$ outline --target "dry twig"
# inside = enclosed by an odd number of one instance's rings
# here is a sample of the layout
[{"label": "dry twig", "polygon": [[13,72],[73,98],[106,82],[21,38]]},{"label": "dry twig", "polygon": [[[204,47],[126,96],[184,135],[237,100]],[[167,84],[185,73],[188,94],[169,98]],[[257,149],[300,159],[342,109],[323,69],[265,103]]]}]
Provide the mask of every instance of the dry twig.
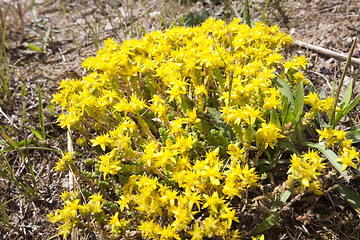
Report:
[{"label": "dry twig", "polygon": [[[307,48],[318,53],[343,61],[346,61],[348,57],[348,55],[338,53],[324,48],[320,47],[307,43],[303,42],[299,40],[295,40],[293,43],[293,45],[299,46],[305,48]],[[358,66],[360,66],[360,59],[355,58],[351,58],[350,64]]]}]

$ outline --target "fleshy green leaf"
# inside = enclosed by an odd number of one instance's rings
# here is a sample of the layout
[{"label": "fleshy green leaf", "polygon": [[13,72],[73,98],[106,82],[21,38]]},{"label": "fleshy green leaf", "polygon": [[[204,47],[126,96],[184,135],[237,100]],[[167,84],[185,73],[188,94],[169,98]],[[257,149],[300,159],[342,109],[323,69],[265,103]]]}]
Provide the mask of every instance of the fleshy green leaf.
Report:
[{"label": "fleshy green leaf", "polygon": [[280,193],[273,204],[273,205],[270,210],[270,212],[276,212],[278,208],[284,204],[290,196],[291,194],[291,190],[293,189],[289,189],[284,192]]},{"label": "fleshy green leaf", "polygon": [[290,105],[285,96],[282,96],[281,100],[282,102],[282,124],[284,125],[288,123],[292,120],[292,110],[290,109]]},{"label": "fleshy green leaf", "polygon": [[344,94],[343,98],[341,102],[341,104],[344,104],[344,106],[347,106],[349,103],[351,99],[353,90],[353,83],[354,79],[352,79],[348,84],[348,85]]},{"label": "fleshy green leaf", "polygon": [[279,127],[280,127],[280,122],[278,116],[278,115],[275,109],[272,108],[271,110],[270,121],[272,123]]},{"label": "fleshy green leaf", "polygon": [[282,142],[280,146],[281,148],[288,149],[292,152],[298,154],[296,155],[301,155],[301,153],[292,142],[288,141],[284,142]]},{"label": "fleshy green leaf", "polygon": [[277,77],[273,79],[273,83],[279,88],[282,94],[283,95],[285,96],[287,100],[290,105],[291,110],[293,111],[295,110],[294,99],[294,94],[293,92],[287,83],[280,77]]},{"label": "fleshy green leaf", "polygon": [[353,143],[357,143],[360,142],[360,129],[358,129],[353,131],[347,132],[346,138],[347,137],[349,139],[353,140]]},{"label": "fleshy green leaf", "polygon": [[295,107],[294,114],[295,112],[294,121],[297,121],[303,112],[304,104],[304,91],[303,82],[300,82],[298,85],[297,91],[296,92]]},{"label": "fleshy green leaf", "polygon": [[279,213],[275,212],[273,213],[271,213],[269,217],[268,217],[258,226],[254,232],[254,234],[256,234],[266,230],[269,229],[276,224],[279,218]]},{"label": "fleshy green leaf", "polygon": [[358,213],[359,215],[360,213],[360,195],[357,194],[352,191],[342,183],[340,181],[336,180],[336,181],[339,185],[339,192],[346,200]]}]

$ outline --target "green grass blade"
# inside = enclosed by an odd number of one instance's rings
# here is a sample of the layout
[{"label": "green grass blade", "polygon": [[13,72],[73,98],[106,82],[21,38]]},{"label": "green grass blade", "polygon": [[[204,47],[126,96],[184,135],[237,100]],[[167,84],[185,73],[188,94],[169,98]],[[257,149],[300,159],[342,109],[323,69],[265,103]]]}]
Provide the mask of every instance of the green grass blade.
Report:
[{"label": "green grass blade", "polygon": [[[122,42],[122,40],[118,34],[118,33],[112,22],[104,8],[103,4],[101,0],[99,0],[101,7],[103,13],[109,22],[113,30],[120,42]],[[97,2],[94,0],[95,4]]]},{"label": "green grass blade", "polygon": [[44,52],[38,47],[32,44],[26,43],[23,44],[23,45],[29,48],[34,51],[38,52],[42,52],[40,53]]},{"label": "green grass blade", "polygon": [[[16,143],[19,148],[20,149],[26,145],[32,144],[32,140],[23,140],[19,142],[17,143]],[[11,151],[13,148],[10,146],[8,146],[2,150],[4,153]]]},{"label": "green grass blade", "polygon": [[[125,28],[125,26],[122,21],[120,12],[118,6],[116,5],[117,14],[120,21],[120,25],[122,29],[125,39],[126,39],[126,37],[128,33]],[[119,42],[122,43],[122,42],[123,41]]]},{"label": "green grass blade", "polygon": [[44,116],[43,111],[42,96],[40,87],[38,84],[38,92],[39,108],[39,116],[41,132],[43,134],[41,134],[44,141],[46,139],[45,130]]},{"label": "green grass blade", "polygon": [[68,16],[67,15],[66,9],[63,3],[61,2],[60,1],[60,5],[64,16]]},{"label": "green grass blade", "polygon": [[244,16],[245,24],[249,26],[250,28],[251,26],[251,19],[250,15],[249,2],[248,0],[245,0],[245,7]]},{"label": "green grass blade", "polygon": [[263,23],[265,23],[265,15],[267,7],[270,1],[271,0],[267,0],[267,1],[262,14],[261,21]]},{"label": "green grass blade", "polygon": [[1,219],[0,217],[0,221],[4,223],[6,225],[10,224],[9,223],[6,212],[1,201],[0,202],[0,206],[3,217]]},{"label": "green grass blade", "polygon": [[21,152],[18,146],[6,133],[1,130],[0,131],[1,136],[5,139],[3,140],[5,140],[16,150],[19,152]]},{"label": "green grass blade", "polygon": [[45,51],[47,46],[47,43],[50,42],[50,37],[51,29],[50,25],[49,25],[44,37],[43,38],[43,51]]},{"label": "green grass blade", "polygon": [[[334,106],[331,112],[330,124],[333,128],[336,126],[335,123],[335,117],[337,104],[339,99],[340,91],[342,87],[344,80],[346,76],[346,73],[350,65],[351,58],[355,49],[357,40],[357,37],[354,41],[349,53],[346,63],[345,68],[342,74],[339,85],[338,85],[336,94],[335,99]],[[334,84],[334,88],[335,90],[335,86]]]},{"label": "green grass blade", "polygon": [[29,186],[24,185],[19,182],[13,177],[9,175],[2,171],[0,171],[0,175],[14,183],[18,188],[19,189],[23,191],[26,195],[30,197],[31,196],[33,195],[30,190]]},{"label": "green grass blade", "polygon": [[37,15],[35,9],[35,0],[32,0],[30,8],[30,11],[33,22],[36,23],[38,22]]},{"label": "green grass blade", "polygon": [[133,14],[132,16],[133,11],[133,7],[134,1],[132,0],[130,6],[130,19],[131,35],[131,39],[134,39],[134,35],[133,30],[134,32],[133,25]]}]

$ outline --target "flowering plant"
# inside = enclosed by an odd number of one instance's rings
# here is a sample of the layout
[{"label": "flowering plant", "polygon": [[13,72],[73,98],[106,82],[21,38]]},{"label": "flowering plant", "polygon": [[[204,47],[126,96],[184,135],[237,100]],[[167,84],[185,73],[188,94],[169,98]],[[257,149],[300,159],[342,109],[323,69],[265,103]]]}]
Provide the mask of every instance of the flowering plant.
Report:
[{"label": "flowering plant", "polygon": [[[126,235],[126,230],[138,229],[144,237],[156,239],[201,239],[205,237],[231,238],[236,239],[240,233],[232,227],[239,219],[240,210],[234,207],[234,200],[246,198],[248,189],[256,186],[260,178],[255,166],[267,164],[267,169],[274,168],[287,153],[293,153],[288,158],[288,177],[283,186],[283,190],[289,189],[308,190],[318,194],[322,194],[320,180],[325,164],[318,151],[311,148],[303,152],[304,143],[314,126],[318,126],[318,117],[334,108],[334,98],[320,98],[303,74],[308,60],[303,56],[295,57],[290,61],[284,61],[280,52],[283,47],[291,43],[291,37],[281,32],[277,26],[269,27],[260,23],[251,28],[234,19],[228,26],[221,20],[210,19],[198,27],[189,28],[179,27],[163,32],[157,31],[145,35],[142,40],[128,40],[120,46],[112,39],[105,40],[105,47],[98,51],[98,55],[84,60],[83,67],[90,73],[81,79],[66,79],[61,82],[60,90],[52,100],[66,110],[59,117],[60,126],[77,132],[79,136],[77,143],[95,154],[96,158],[83,160],[88,166],[81,172],[72,155],[66,154],[58,161],[56,169],[60,171],[71,170],[84,184],[81,192],[63,193],[64,208],[49,214],[50,221],[59,224],[61,233],[66,237],[74,226],[98,232],[104,239]],[[353,159],[358,159],[358,155],[343,131],[325,128],[317,131],[328,148],[340,143],[339,158],[343,164],[343,170],[348,166],[354,166]],[[304,84],[311,90],[304,94]]]}]

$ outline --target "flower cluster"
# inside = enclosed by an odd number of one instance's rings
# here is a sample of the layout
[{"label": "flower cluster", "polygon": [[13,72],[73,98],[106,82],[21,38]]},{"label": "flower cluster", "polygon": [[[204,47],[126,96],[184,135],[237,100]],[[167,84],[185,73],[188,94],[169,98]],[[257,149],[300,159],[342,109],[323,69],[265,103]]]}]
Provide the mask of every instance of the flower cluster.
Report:
[{"label": "flower cluster", "polygon": [[74,157],[72,153],[70,152],[66,152],[61,159],[57,162],[56,163],[55,170],[57,171],[61,171],[61,172],[69,169],[69,165],[70,167],[74,162]]},{"label": "flower cluster", "polygon": [[[307,82],[301,71],[308,64],[305,57],[297,57],[285,63],[279,51],[293,40],[275,26],[269,27],[258,22],[251,28],[234,19],[228,26],[221,20],[210,19],[198,27],[189,28],[177,27],[163,32],[157,31],[145,35],[142,40],[128,40],[120,46],[112,39],[106,40],[103,49],[99,50],[97,56],[85,59],[83,67],[90,73],[81,79],[66,79],[61,82],[59,92],[55,94],[53,100],[65,110],[59,117],[59,126],[76,131],[80,136],[78,143],[84,147],[91,147],[98,155],[95,161],[84,161],[88,166],[84,172],[73,171],[79,177],[88,179],[90,193],[84,194],[83,205],[78,197],[64,197],[64,208],[48,215],[51,221],[60,225],[62,234],[67,235],[80,218],[84,228],[91,227],[102,234],[115,235],[125,234],[127,228],[138,228],[144,237],[156,239],[202,239],[206,237],[236,238],[240,234],[232,229],[233,222],[239,222],[238,213],[231,203],[234,198],[243,198],[245,190],[257,185],[259,177],[255,171],[255,165],[264,152],[269,156],[275,151],[279,151],[278,144],[293,138],[291,113],[294,103],[287,101],[282,91],[272,80],[278,75],[274,71],[282,65],[284,70],[281,75],[291,87]],[[289,186],[301,181],[301,186],[317,193],[321,193],[318,178],[324,165],[317,152],[310,150],[301,157],[293,155],[289,176]],[[302,123],[305,128],[318,114],[329,111],[333,106],[333,98],[319,99],[316,93],[309,93],[304,100],[313,107],[305,114]],[[65,164],[75,168],[74,162],[64,157],[57,165],[57,170],[65,170]],[[344,143],[342,149],[343,156],[352,149]],[[284,116],[280,122],[276,115]]]},{"label": "flower cluster", "polygon": [[323,163],[323,159],[320,157],[318,152],[313,150],[309,150],[308,153],[303,154],[301,157],[293,154],[291,158],[291,166],[288,172],[288,178],[287,183],[289,187],[295,186],[298,181],[302,182],[301,183],[300,189],[307,188],[316,194],[322,194],[320,187],[320,183],[317,176],[321,175],[321,171],[325,168],[325,163]]},{"label": "flower cluster", "polygon": [[346,134],[343,130],[339,130],[330,128],[324,128],[324,130],[317,130],[317,131],[320,135],[319,141],[321,141],[325,138],[325,145],[328,147],[332,147],[336,144],[340,142],[339,147],[339,155],[338,161],[339,161],[343,164],[342,171],[346,171],[344,170],[349,166],[354,167],[352,168],[357,168],[354,162],[353,162],[355,158],[359,164],[359,158],[360,154],[356,149],[355,147],[351,146],[353,141],[346,138]]},{"label": "flower cluster", "polygon": [[322,114],[326,112],[330,112],[328,111],[333,108],[334,100],[333,98],[326,98],[322,100],[319,97],[315,92],[310,92],[306,98],[304,100],[304,104],[308,104],[312,107],[311,108],[305,115],[302,119],[302,124],[305,126],[309,125],[319,114]]}]

